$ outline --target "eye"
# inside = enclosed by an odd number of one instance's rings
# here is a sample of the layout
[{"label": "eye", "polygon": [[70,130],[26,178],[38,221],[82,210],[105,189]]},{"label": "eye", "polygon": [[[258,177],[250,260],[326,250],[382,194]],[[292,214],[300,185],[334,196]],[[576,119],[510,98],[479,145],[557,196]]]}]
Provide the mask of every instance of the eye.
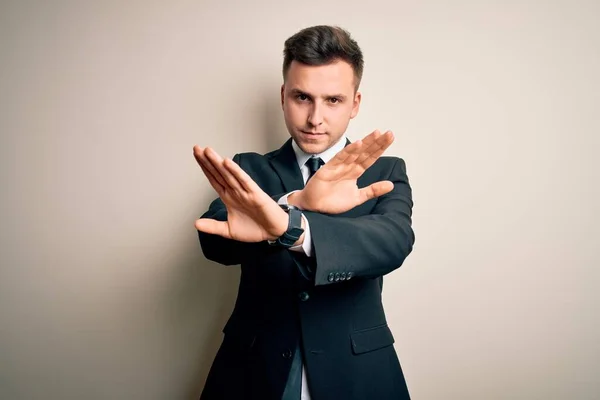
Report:
[{"label": "eye", "polygon": [[299,94],[295,97],[299,100],[302,101],[307,101],[309,99],[307,95],[305,94]]},{"label": "eye", "polygon": [[338,98],[334,97],[330,99],[330,102],[333,104],[339,103],[341,100]]}]

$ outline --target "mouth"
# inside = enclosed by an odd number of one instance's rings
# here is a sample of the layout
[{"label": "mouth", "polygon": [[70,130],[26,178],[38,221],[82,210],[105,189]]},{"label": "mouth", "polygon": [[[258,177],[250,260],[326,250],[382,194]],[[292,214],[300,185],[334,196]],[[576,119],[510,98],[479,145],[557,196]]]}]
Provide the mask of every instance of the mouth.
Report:
[{"label": "mouth", "polygon": [[309,136],[321,136],[326,134],[327,133],[321,132],[312,132],[301,130],[302,133]]}]

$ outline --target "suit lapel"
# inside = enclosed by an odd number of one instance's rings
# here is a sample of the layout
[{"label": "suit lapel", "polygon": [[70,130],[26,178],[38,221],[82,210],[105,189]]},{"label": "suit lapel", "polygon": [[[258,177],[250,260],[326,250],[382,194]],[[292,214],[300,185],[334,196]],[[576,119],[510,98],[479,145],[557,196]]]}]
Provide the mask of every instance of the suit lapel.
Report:
[{"label": "suit lapel", "polygon": [[302,175],[297,163],[296,157],[292,145],[292,140],[290,137],[280,149],[273,154],[269,161],[276,172],[279,176],[286,191],[289,192],[296,190],[301,190],[304,186]]}]

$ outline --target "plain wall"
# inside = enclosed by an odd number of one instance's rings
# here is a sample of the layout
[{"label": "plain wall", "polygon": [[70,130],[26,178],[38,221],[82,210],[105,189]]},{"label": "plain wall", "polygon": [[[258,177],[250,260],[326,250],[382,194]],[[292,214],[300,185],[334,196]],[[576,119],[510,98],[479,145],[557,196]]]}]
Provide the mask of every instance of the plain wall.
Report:
[{"label": "plain wall", "polygon": [[337,24],[349,30],[361,45],[366,59],[361,110],[347,132],[353,141],[377,129],[394,131],[397,139],[387,153],[406,159],[414,197],[415,249],[402,267],[385,278],[384,301],[408,384],[414,400],[597,399],[600,391],[599,306],[599,167],[595,156],[600,147],[600,4],[596,1],[321,1],[284,2],[186,1],[79,1],[2,1],[0,8],[0,176],[2,189],[0,219],[0,399],[194,399],[199,395],[235,299],[240,267],[223,267],[203,259],[193,224],[215,195],[192,156],[193,144],[209,145],[227,157],[243,151],[265,152],[279,147],[287,137],[279,102],[283,41],[300,29],[314,24]]}]

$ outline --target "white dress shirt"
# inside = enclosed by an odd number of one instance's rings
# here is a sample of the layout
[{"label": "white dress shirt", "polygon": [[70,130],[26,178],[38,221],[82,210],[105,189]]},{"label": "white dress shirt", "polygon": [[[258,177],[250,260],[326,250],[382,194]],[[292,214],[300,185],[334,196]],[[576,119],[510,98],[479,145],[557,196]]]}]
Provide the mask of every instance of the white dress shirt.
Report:
[{"label": "white dress shirt", "polygon": [[[346,135],[343,135],[333,146],[321,153],[313,155],[306,153],[300,149],[296,142],[292,140],[292,146],[296,156],[296,159],[302,175],[305,185],[310,175],[309,167],[305,165],[309,158],[314,157],[320,157],[325,164],[332,159],[335,155],[345,147],[346,143]],[[312,257],[312,243],[309,224],[307,219],[302,215],[305,224],[304,239],[303,244],[289,248],[291,251],[304,252],[308,257]],[[304,365],[302,367],[302,383],[301,400],[309,400],[311,399],[308,387]],[[287,199],[292,192],[290,192],[279,199],[278,204],[288,204]]]}]

